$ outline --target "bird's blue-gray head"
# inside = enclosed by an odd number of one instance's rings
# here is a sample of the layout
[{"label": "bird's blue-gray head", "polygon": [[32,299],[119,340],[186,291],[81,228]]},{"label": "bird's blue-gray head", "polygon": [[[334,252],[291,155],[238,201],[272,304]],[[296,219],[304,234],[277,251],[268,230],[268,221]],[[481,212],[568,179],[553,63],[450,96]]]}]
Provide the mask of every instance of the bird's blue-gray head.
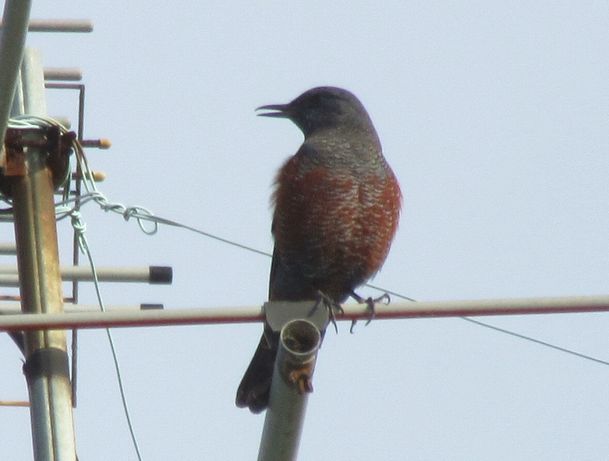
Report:
[{"label": "bird's blue-gray head", "polygon": [[350,126],[354,128],[363,128],[367,130],[372,128],[372,123],[364,107],[354,94],[348,91],[337,87],[324,86],[311,89],[305,92],[287,104],[274,104],[262,106],[256,110],[270,110],[271,112],[260,113],[261,116],[287,118],[294,122],[302,131],[306,137],[319,130],[343,126]]}]

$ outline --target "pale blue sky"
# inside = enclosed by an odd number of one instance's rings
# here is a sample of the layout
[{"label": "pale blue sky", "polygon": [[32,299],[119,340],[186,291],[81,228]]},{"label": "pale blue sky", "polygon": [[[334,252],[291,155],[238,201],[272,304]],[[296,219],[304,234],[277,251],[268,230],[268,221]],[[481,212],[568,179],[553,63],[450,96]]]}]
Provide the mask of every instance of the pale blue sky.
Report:
[{"label": "pale blue sky", "polygon": [[[406,198],[400,229],[388,261],[373,283],[421,300],[608,294],[609,265],[609,4],[605,1],[202,2],[37,1],[32,18],[91,18],[96,28],[92,35],[30,35],[29,44],[41,49],[47,66],[81,66],[87,90],[86,133],[112,139],[113,150],[88,153],[92,167],[109,175],[99,188],[112,200],[147,207],[159,214],[266,251],[271,250],[269,197],[274,174],[285,158],[295,152],[303,136],[290,122],[257,118],[253,109],[262,104],[287,102],[310,87],[326,84],[348,88],[361,98],[376,125],[387,157],[401,183]],[[454,319],[378,321],[350,336],[345,323],[339,335],[327,334],[319,358],[301,446],[301,460],[606,460],[609,454],[609,368]],[[133,420],[145,460],[255,459],[263,418],[234,407],[234,392],[259,338],[260,325],[115,330]],[[144,236],[135,225],[88,205],[83,211],[93,254],[98,265],[168,264],[175,268],[172,287],[103,285],[106,303],[162,302],[169,307],[260,305],[266,298],[269,260],[178,229],[163,227],[155,237]],[[80,460],[135,460],[123,415],[108,347],[103,331],[86,331],[80,335],[79,405],[74,414]],[[489,323],[609,360],[609,318],[606,314],[488,318]],[[4,460],[32,459],[28,410],[0,409],[0,451]],[[27,397],[18,350],[4,335],[0,338],[1,400]],[[75,116],[76,96],[49,96],[50,114]],[[63,261],[70,260],[69,222],[59,224]],[[83,302],[94,302],[92,287],[82,287]],[[2,241],[13,238],[10,225],[0,227]]]}]

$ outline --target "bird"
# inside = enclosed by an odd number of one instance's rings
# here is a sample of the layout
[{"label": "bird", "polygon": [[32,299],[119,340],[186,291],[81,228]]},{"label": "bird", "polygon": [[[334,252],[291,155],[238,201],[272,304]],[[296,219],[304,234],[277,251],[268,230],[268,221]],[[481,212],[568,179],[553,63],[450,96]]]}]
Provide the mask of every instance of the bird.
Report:
[{"label": "bird", "polygon": [[[304,140],[298,151],[283,164],[276,177],[272,199],[274,207],[271,231],[275,240],[269,280],[269,301],[293,301],[318,300],[320,296],[338,306],[351,296],[360,302],[364,301],[354,290],[375,275],[384,263],[397,230],[402,200],[401,190],[395,175],[383,155],[379,137],[365,108],[355,95],[342,88],[324,86],[310,89],[288,103],[261,106],[256,110],[266,110],[260,116],[290,119],[302,132]],[[247,407],[254,413],[261,413],[268,405],[273,370],[279,339],[264,333],[237,391],[236,402],[237,407]]]}]

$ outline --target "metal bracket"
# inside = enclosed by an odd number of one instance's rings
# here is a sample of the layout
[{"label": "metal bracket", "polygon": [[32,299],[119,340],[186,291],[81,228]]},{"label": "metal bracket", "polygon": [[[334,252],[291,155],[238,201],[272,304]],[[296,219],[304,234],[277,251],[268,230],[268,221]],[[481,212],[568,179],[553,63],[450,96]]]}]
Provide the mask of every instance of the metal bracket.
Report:
[{"label": "metal bracket", "polygon": [[7,197],[12,197],[12,185],[14,177],[27,175],[27,162],[25,153],[27,149],[32,148],[40,149],[45,152],[47,164],[53,175],[53,185],[55,189],[64,184],[69,174],[69,157],[72,152],[72,145],[77,135],[73,132],[64,132],[57,127],[53,126],[46,128],[7,128],[6,132],[5,141],[0,158],[0,192]]},{"label": "metal bracket", "polygon": [[271,301],[264,303],[263,310],[266,319],[265,324],[265,330],[274,334],[279,334],[284,325],[293,320],[298,319],[305,319],[312,323],[323,333],[326,329],[330,319],[328,310],[324,304],[313,300],[311,301],[301,301],[297,302],[285,301]]}]

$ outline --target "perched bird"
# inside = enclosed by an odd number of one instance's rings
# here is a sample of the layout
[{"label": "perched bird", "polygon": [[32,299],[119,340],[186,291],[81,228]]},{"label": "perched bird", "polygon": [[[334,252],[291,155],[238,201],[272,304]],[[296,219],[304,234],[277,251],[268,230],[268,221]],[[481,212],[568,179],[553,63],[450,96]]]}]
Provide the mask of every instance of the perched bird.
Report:
[{"label": "perched bird", "polygon": [[[398,181],[384,158],[376,131],[363,105],[351,92],[335,87],[318,87],[307,91],[288,104],[262,106],[258,109],[272,111],[258,114],[267,117],[288,118],[303,131],[304,141],[296,154],[287,160],[277,175],[273,197],[274,209],[272,228],[275,243],[270,274],[269,301],[292,301],[315,300],[322,296],[339,305],[349,297],[363,301],[353,290],[375,275],[384,262],[397,229],[401,205],[401,194]],[[258,413],[267,407],[274,363],[278,345],[277,338],[263,336],[237,391],[236,405]]]}]

